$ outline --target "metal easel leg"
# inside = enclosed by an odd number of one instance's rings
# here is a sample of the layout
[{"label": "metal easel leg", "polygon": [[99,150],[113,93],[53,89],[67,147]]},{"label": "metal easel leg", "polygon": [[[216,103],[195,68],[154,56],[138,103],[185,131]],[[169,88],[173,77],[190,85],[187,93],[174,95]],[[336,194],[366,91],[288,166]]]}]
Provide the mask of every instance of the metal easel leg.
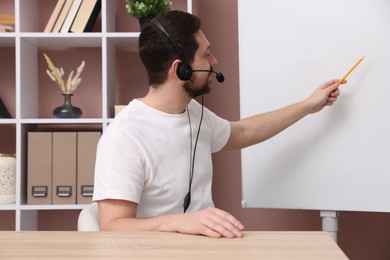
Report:
[{"label": "metal easel leg", "polygon": [[336,243],[337,243],[338,222],[339,211],[334,211],[322,210],[320,213],[322,220],[322,230],[328,232],[329,234]]}]

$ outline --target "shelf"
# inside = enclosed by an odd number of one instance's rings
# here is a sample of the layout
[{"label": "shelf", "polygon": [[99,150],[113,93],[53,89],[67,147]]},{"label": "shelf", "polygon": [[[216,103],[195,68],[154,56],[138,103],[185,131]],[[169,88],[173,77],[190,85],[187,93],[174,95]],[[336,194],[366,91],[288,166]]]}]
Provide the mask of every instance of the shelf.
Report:
[{"label": "shelf", "polygon": [[38,47],[45,47],[57,49],[64,48],[87,47],[102,47],[102,33],[77,34],[66,34],[62,33],[58,34],[46,33],[20,33],[20,37],[22,41],[25,41]]},{"label": "shelf", "polygon": [[101,124],[106,123],[109,121],[107,119],[97,118],[66,118],[62,119],[54,118],[37,118],[33,119],[22,119],[18,121],[23,124]]},{"label": "shelf", "polygon": [[17,120],[15,119],[5,119],[1,118],[0,121],[0,125],[4,125],[15,124],[17,123]]},{"label": "shelf", "polygon": [[15,203],[13,204],[0,204],[0,211],[4,211],[15,210],[18,208]]},{"label": "shelf", "polygon": [[72,204],[70,205],[23,205],[19,206],[19,209],[22,210],[78,210],[82,209],[87,205],[83,204]]}]

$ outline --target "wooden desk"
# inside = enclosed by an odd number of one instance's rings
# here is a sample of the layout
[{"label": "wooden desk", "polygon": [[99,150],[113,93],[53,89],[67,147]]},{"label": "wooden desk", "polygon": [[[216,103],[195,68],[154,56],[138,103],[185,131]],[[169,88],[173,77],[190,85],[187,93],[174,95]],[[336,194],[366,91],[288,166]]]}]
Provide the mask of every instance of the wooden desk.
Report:
[{"label": "wooden desk", "polygon": [[194,259],[198,260],[215,259],[308,259],[312,260],[319,259],[348,259],[326,232],[244,232],[246,237],[238,239],[216,239],[200,236],[158,232],[139,232],[129,233],[107,232],[78,232],[74,231],[64,232],[28,231],[19,232],[3,231],[0,235],[0,256],[1,260],[12,259],[146,259]]}]

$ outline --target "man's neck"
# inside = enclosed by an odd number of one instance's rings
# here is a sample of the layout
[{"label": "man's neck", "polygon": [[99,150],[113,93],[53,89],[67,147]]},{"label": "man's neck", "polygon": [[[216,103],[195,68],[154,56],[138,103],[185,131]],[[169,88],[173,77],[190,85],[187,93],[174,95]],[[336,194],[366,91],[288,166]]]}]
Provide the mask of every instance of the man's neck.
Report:
[{"label": "man's neck", "polygon": [[191,99],[191,97],[186,93],[182,87],[174,86],[169,86],[165,84],[156,87],[150,86],[147,95],[140,100],[147,105],[153,108],[169,114],[180,114],[185,111],[187,106]]}]

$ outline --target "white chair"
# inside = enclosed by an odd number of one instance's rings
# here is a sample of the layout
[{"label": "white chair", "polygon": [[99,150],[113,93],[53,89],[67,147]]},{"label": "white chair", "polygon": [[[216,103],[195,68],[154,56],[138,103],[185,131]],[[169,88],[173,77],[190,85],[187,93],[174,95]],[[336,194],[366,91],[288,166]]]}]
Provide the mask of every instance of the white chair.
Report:
[{"label": "white chair", "polygon": [[99,213],[98,204],[97,202],[93,202],[82,209],[79,215],[78,220],[78,231],[99,231]]}]

